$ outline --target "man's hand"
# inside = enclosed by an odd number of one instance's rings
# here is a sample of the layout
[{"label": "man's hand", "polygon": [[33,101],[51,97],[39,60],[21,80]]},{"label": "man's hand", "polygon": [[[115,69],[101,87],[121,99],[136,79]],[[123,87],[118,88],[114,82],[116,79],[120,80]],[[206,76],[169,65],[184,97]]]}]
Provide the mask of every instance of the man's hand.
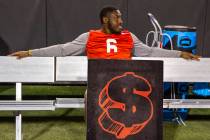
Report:
[{"label": "man's hand", "polygon": [[30,50],[28,51],[19,51],[11,54],[8,56],[16,56],[18,58],[16,59],[21,59],[22,58],[31,56],[31,54]]},{"label": "man's hand", "polygon": [[192,53],[186,52],[181,52],[181,53],[180,57],[188,60],[194,60],[198,61],[201,59],[198,59],[202,56],[194,55]]}]

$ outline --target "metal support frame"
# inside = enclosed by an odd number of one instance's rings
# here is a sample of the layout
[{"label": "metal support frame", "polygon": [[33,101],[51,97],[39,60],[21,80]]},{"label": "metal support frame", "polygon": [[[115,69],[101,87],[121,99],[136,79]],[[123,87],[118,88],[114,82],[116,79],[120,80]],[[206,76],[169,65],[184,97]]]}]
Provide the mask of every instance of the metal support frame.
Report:
[{"label": "metal support frame", "polygon": [[[87,57],[59,57],[55,59],[54,57],[43,57],[29,58],[18,60],[14,57],[4,57],[0,56],[0,83],[16,83],[16,101],[0,101],[0,111],[10,110],[16,112],[16,140],[22,140],[22,120],[21,111],[34,110],[54,110],[57,108],[84,108],[84,98],[76,98],[72,99],[64,98],[58,98],[55,100],[41,100],[37,101],[33,100],[22,100],[22,83],[48,83],[65,82],[70,83],[87,82]],[[193,61],[187,61],[180,58],[131,58],[134,60],[160,60],[164,61],[164,82],[210,82],[210,58],[201,58],[201,62]],[[163,99],[163,108],[210,108],[210,100],[190,99]]]},{"label": "metal support frame", "polygon": [[19,101],[7,100],[3,100],[5,101],[0,101],[0,111],[28,111],[35,110],[33,111],[42,110],[49,110],[54,111],[55,109],[55,100],[25,100]]},{"label": "metal support frame", "polygon": [[[16,140],[22,140],[22,115],[20,111],[18,111],[15,113],[16,117]],[[16,101],[21,101],[22,99],[22,83],[16,83]]]},{"label": "metal support frame", "polygon": [[208,99],[164,99],[163,102],[163,108],[204,108],[202,109],[206,108],[210,108],[210,100]]},{"label": "metal support frame", "polygon": [[[20,111],[30,111],[45,110],[54,111],[55,109],[68,108],[84,108],[85,106],[84,102],[84,98],[56,98],[56,100],[42,100],[36,101],[32,100],[14,101],[0,101],[0,111],[17,111],[20,115]],[[163,108],[206,108],[210,108],[210,100],[208,99],[163,99]]]}]

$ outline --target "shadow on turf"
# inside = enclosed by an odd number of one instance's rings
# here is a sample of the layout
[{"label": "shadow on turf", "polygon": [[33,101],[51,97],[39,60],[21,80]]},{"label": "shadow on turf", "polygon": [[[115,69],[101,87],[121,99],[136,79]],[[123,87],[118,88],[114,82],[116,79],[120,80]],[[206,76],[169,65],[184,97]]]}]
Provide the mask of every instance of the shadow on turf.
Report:
[{"label": "shadow on turf", "polygon": [[177,130],[179,126],[178,124],[169,122],[165,122],[164,124],[163,131],[164,134],[163,135],[164,140],[174,140],[175,139]]},{"label": "shadow on turf", "polygon": [[[42,135],[47,132],[51,129],[51,127],[55,126],[57,124],[54,122],[58,121],[62,121],[60,120],[64,121],[63,120],[71,122],[84,122],[84,116],[68,116],[68,114],[72,112],[75,109],[69,109],[62,114],[63,115],[57,116],[41,116],[43,117],[37,116],[32,116],[32,117],[30,116],[26,117],[28,116],[23,117],[23,123],[40,122],[52,122],[47,125],[42,129],[40,129],[38,133],[37,133],[29,139],[26,140],[34,140],[41,136]],[[15,117],[0,117],[0,122],[15,122]]]},{"label": "shadow on turf", "polygon": [[[47,116],[25,116],[23,117],[23,121],[27,123],[28,122],[45,122],[65,120],[66,121],[80,122],[84,121],[84,116],[65,116],[61,115],[63,116],[49,116],[51,117]],[[204,121],[210,121],[210,115],[189,115],[187,119],[187,120]],[[8,122],[15,121],[15,118],[13,117],[0,117],[0,122]]]},{"label": "shadow on turf", "polygon": [[71,112],[73,111],[73,109],[69,109],[60,116],[56,117],[58,116],[54,117],[39,117],[41,118],[40,120],[35,117],[31,117],[25,118],[22,120],[25,122],[29,122],[33,121],[35,122],[39,122],[54,121],[51,123],[47,125],[46,126],[46,127],[40,130],[39,131],[38,133],[33,136],[29,139],[27,140],[34,140],[36,139],[45,133],[50,130],[50,128],[54,126],[55,125],[57,124],[55,123],[53,123],[62,119],[63,121],[64,119],[70,121],[84,121],[84,117],[82,117],[84,116],[80,117],[75,116],[71,117],[66,116]]},{"label": "shadow on turf", "polygon": [[[67,121],[76,122],[83,122],[84,120],[84,116],[54,116],[50,117],[46,116],[41,116],[43,117],[37,116],[38,117],[34,116],[33,117],[29,116],[30,117],[26,116],[28,117],[23,117],[23,121],[24,123],[37,122],[47,122],[54,121],[54,122],[63,120]],[[0,122],[6,122],[8,123],[13,122],[15,121],[15,117],[0,117]]]},{"label": "shadow on turf", "polygon": [[[22,100],[55,100],[57,98],[82,98],[85,96],[75,95],[64,95],[60,94],[62,95],[24,95],[22,96]],[[15,95],[1,95],[0,98],[2,100],[15,100]]]},{"label": "shadow on turf", "polygon": [[210,121],[210,115],[188,115],[187,120],[191,120],[202,121]]}]

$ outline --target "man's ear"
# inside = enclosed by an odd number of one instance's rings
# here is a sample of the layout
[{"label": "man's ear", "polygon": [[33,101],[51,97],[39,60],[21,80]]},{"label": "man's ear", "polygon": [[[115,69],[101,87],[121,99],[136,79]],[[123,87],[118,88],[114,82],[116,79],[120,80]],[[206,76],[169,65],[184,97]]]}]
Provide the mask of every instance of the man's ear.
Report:
[{"label": "man's ear", "polygon": [[104,24],[108,23],[108,19],[109,20],[107,17],[103,17],[103,23],[106,23]]}]

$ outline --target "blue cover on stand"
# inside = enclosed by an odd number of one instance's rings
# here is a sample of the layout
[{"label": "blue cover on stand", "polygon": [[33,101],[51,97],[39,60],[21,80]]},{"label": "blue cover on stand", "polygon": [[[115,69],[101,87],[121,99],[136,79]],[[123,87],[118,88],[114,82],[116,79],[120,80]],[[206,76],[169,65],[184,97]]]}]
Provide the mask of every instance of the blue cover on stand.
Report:
[{"label": "blue cover on stand", "polygon": [[[189,109],[181,108],[183,109],[164,109],[163,112],[164,117],[164,121],[174,121],[177,116],[179,116],[184,120],[186,119],[189,111]],[[174,83],[175,87],[175,90],[176,98],[185,99],[187,98],[188,92],[188,84],[186,83]],[[172,83],[165,82],[164,85],[164,98],[165,98],[169,99],[171,95],[171,90],[172,86],[171,85]]]},{"label": "blue cover on stand", "polygon": [[[173,49],[178,50],[190,52],[194,54],[196,54],[196,44],[197,40],[196,29],[195,27],[175,26],[165,26],[163,33],[168,35],[171,37],[173,46]],[[194,83],[193,86],[193,94],[200,96],[204,96],[205,97],[210,96],[210,88],[209,83]],[[168,37],[167,36],[163,36],[163,48],[170,49],[171,49],[171,45]]]},{"label": "blue cover on stand", "polygon": [[193,91],[192,89],[193,94],[201,96],[206,96],[204,97],[210,96],[210,84],[208,83],[195,83],[193,86]]},{"label": "blue cover on stand", "polygon": [[[173,49],[178,50],[184,51],[191,52],[195,54],[196,48],[197,37],[196,36],[196,28],[192,27],[178,26],[165,26],[163,33],[169,35],[171,37],[173,46]],[[163,48],[170,49],[171,49],[171,45],[169,39],[166,35],[163,35]]]},{"label": "blue cover on stand", "polygon": [[[172,49],[184,51],[193,53],[194,55],[196,52],[196,44],[197,40],[196,33],[196,29],[195,27],[177,26],[165,26],[163,33],[166,34],[171,37],[172,43],[173,46],[172,47],[169,38],[165,35],[163,35],[163,43],[162,41],[163,48],[168,49]],[[188,109],[182,108],[184,109],[164,109],[164,120],[168,121],[172,121],[178,116],[185,120],[187,117],[189,109]],[[188,90],[189,84],[187,83],[174,83],[175,87],[175,92],[176,98],[182,99],[186,99],[188,94]],[[164,83],[164,98],[173,98],[168,96],[171,93],[172,83]]]}]

